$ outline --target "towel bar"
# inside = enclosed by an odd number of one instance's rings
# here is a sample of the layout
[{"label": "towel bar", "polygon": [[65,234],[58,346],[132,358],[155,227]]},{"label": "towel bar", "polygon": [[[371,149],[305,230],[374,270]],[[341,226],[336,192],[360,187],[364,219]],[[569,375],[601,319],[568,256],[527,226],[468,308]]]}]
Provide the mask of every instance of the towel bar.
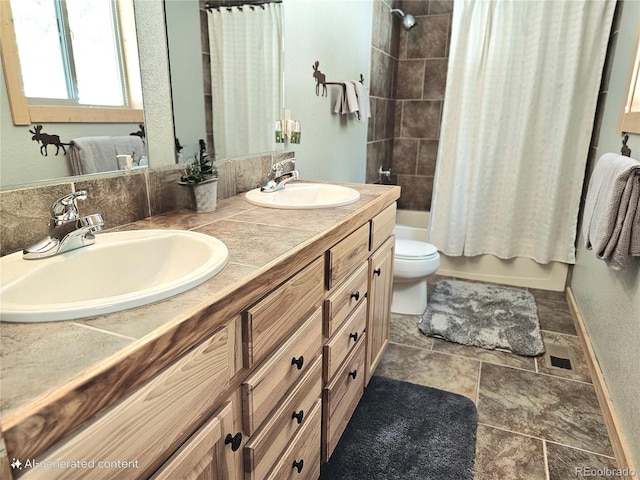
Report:
[{"label": "towel bar", "polygon": [[[326,85],[340,85],[344,86],[344,82],[330,82],[326,81],[326,75],[318,69],[319,65],[319,61],[317,59],[313,67],[314,72],[312,76],[316,79],[316,96],[320,96],[320,86],[322,86],[322,96],[327,96],[327,90]],[[364,85],[364,77],[361,72],[359,82]]]}]

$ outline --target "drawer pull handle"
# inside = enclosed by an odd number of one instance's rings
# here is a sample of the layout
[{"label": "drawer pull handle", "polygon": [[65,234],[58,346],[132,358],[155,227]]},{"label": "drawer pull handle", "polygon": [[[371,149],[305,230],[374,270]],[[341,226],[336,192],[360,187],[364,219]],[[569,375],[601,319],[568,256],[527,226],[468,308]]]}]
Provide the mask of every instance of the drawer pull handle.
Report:
[{"label": "drawer pull handle", "polygon": [[299,411],[301,412],[294,412],[292,415],[292,420],[295,419],[296,419],[298,424],[301,424],[304,417],[304,411],[302,410]]},{"label": "drawer pull handle", "polygon": [[382,269],[378,268],[373,271],[373,272],[375,275],[380,276],[381,274],[381,270]]},{"label": "drawer pull handle", "polygon": [[291,365],[296,365],[298,370],[301,370],[303,366],[304,361],[304,357],[302,356],[298,357],[300,358],[292,358]]},{"label": "drawer pull handle", "polygon": [[302,459],[298,462],[294,460],[292,465],[292,469],[293,468],[297,469],[297,473],[301,473],[302,470],[304,465],[304,460]]},{"label": "drawer pull handle", "polygon": [[228,433],[225,438],[225,445],[227,444],[231,444],[231,448],[234,452],[238,450],[240,446],[242,440],[242,436],[241,432],[237,432],[235,436],[232,436],[231,433]]},{"label": "drawer pull handle", "polygon": [[352,370],[354,371],[350,371],[348,375],[352,377],[354,379],[356,379],[357,374],[357,370]]},{"label": "drawer pull handle", "polygon": [[359,291],[354,292],[356,293],[351,293],[350,298],[355,298],[356,302],[359,301],[360,296]]},{"label": "drawer pull handle", "polygon": [[358,332],[354,332],[356,333],[352,333],[349,335],[349,339],[352,339],[353,337],[354,342],[357,342],[358,338]]}]

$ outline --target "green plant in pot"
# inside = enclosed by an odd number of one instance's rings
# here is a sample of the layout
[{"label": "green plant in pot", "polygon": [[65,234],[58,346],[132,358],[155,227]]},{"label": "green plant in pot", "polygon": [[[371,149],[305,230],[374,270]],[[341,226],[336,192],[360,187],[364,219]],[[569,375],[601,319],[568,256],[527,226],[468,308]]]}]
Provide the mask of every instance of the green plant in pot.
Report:
[{"label": "green plant in pot", "polygon": [[200,150],[193,162],[186,167],[180,179],[179,184],[189,186],[193,193],[197,213],[211,212],[215,210],[217,205],[217,194],[218,172],[213,161],[206,152],[206,146],[204,140],[199,139]]}]

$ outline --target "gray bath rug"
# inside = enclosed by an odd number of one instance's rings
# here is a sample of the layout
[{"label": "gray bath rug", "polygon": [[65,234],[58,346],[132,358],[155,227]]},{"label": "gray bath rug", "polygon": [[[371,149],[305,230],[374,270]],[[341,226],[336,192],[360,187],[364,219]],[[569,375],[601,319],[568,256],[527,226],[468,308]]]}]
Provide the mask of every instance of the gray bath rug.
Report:
[{"label": "gray bath rug", "polygon": [[530,293],[522,289],[493,285],[450,280],[442,280],[437,283],[430,296],[427,309],[420,321],[419,328],[426,335],[439,337],[452,342],[489,349],[504,349],[520,355],[529,356],[537,356],[545,352],[541,335],[535,300]]}]

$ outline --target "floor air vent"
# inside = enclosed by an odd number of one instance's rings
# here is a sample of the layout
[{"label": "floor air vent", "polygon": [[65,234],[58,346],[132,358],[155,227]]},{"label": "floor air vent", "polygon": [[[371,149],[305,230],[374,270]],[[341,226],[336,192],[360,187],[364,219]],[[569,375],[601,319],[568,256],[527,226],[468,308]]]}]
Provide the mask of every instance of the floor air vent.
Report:
[{"label": "floor air vent", "polygon": [[547,367],[558,368],[569,370],[572,370],[573,360],[571,349],[565,345],[551,344],[546,344],[545,362]]}]

